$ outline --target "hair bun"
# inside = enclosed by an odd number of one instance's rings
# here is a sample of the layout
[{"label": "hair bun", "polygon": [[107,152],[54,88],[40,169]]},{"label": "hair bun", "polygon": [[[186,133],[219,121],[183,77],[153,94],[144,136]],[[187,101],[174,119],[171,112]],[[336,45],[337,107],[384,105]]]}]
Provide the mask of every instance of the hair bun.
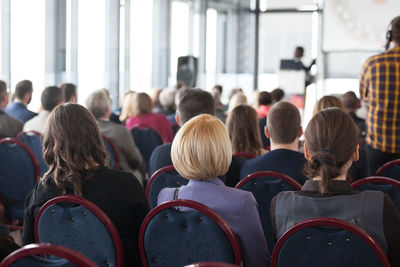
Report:
[{"label": "hair bun", "polygon": [[334,167],[336,167],[336,158],[334,154],[328,150],[321,150],[315,155],[315,159],[319,162],[320,165],[325,164]]}]

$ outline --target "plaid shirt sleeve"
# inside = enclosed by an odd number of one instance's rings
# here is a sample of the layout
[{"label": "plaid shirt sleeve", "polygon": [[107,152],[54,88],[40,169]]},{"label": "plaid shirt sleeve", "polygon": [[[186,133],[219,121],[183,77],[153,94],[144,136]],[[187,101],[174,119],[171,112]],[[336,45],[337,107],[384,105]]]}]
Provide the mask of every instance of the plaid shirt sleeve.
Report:
[{"label": "plaid shirt sleeve", "polygon": [[360,97],[362,99],[366,99],[368,96],[368,91],[370,75],[370,71],[369,62],[370,62],[369,60],[364,63],[364,64],[361,71],[359,80],[360,84],[359,83]]}]

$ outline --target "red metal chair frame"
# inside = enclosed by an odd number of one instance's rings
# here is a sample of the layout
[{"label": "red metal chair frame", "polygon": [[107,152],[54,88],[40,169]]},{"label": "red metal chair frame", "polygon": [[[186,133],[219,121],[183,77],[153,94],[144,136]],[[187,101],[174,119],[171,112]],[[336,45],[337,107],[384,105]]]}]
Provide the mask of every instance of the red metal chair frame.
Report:
[{"label": "red metal chair frame", "polygon": [[389,261],[385,253],[378,243],[367,233],[363,230],[355,225],[348,222],[333,218],[315,218],[306,220],[295,225],[285,232],[282,236],[278,241],[275,246],[272,253],[271,263],[271,267],[276,267],[278,259],[279,253],[283,245],[292,235],[298,231],[308,227],[321,226],[335,227],[346,230],[354,234],[366,242],[369,247],[376,253],[383,267],[390,267]]},{"label": "red metal chair frame", "polygon": [[393,160],[389,162],[388,162],[382,166],[376,171],[375,176],[379,176],[388,168],[395,165],[400,165],[400,159],[395,159],[397,160]]},{"label": "red metal chair frame", "polygon": [[362,185],[367,184],[381,183],[386,184],[390,184],[398,188],[400,188],[400,181],[391,178],[379,176],[370,176],[372,177],[363,178],[351,184],[351,186],[354,190],[355,189]]},{"label": "red metal chair frame", "polygon": [[115,170],[119,170],[120,166],[119,167],[120,163],[120,159],[118,151],[115,146],[111,139],[104,135],[102,135],[102,138],[106,140],[110,145],[114,153],[115,157]]},{"label": "red metal chair frame", "polygon": [[168,201],[162,204],[151,210],[144,220],[141,226],[139,234],[139,246],[140,256],[142,261],[143,267],[149,267],[145,252],[144,245],[144,234],[151,220],[155,215],[163,210],[174,207],[186,207],[194,209],[199,211],[207,216],[213,220],[224,232],[232,247],[233,253],[235,260],[234,260],[236,265],[241,265],[242,261],[242,255],[240,245],[238,240],[235,234],[231,229],[227,223],[223,220],[221,216],[211,209],[204,205],[200,203],[190,200],[185,200],[180,199],[176,200]]},{"label": "red metal chair frame", "polygon": [[290,177],[284,174],[278,172],[270,171],[258,171],[260,172],[255,172],[247,176],[238,183],[238,184],[234,187],[239,189],[244,186],[243,185],[252,180],[264,177],[268,177],[275,178],[283,180],[288,183],[292,186],[297,190],[301,190],[301,186],[297,181]]},{"label": "red metal chair frame", "polygon": [[240,265],[236,265],[227,263],[219,262],[200,262],[184,266],[187,267],[240,267]]},{"label": "red metal chair frame", "polygon": [[153,174],[150,178],[146,186],[145,193],[149,205],[150,205],[149,198],[150,189],[152,184],[157,177],[161,174],[166,172],[175,170],[174,166],[173,165],[169,165],[164,167],[163,167],[159,169],[155,172]]},{"label": "red metal chair frame", "polygon": [[76,265],[82,267],[95,267],[98,265],[82,254],[78,252],[63,246],[52,244],[30,244],[19,249],[15,251],[9,255],[0,263],[0,267],[7,267],[12,265],[16,261],[22,258],[33,255],[38,254],[44,254],[53,255],[62,258],[66,259]]},{"label": "red metal chair frame", "polygon": [[0,144],[1,144],[5,143],[16,144],[23,148],[27,153],[31,159],[33,163],[34,167],[35,175],[35,183],[39,182],[39,166],[35,156],[28,146],[25,145],[25,144],[18,140],[13,138],[5,138],[0,140]]},{"label": "red metal chair frame", "polygon": [[98,206],[91,202],[81,197],[76,196],[72,195],[62,195],[64,196],[59,196],[52,199],[46,202],[40,209],[35,219],[34,231],[36,243],[40,243],[38,230],[40,217],[46,209],[50,206],[54,204],[66,202],[73,203],[83,206],[88,209],[96,215],[102,222],[109,232],[112,238],[114,244],[116,255],[116,266],[123,266],[124,258],[124,254],[121,240],[118,232],[114,224],[111,220]]},{"label": "red metal chair frame", "polygon": [[248,159],[252,159],[256,157],[256,155],[249,153],[236,153],[232,155],[235,157],[244,158]]}]

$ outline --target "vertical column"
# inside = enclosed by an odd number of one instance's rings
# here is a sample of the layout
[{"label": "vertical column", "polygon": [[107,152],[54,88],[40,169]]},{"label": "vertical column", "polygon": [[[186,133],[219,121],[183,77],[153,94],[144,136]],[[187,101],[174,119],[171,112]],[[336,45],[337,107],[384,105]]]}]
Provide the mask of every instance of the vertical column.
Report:
[{"label": "vertical column", "polygon": [[124,78],[122,88],[120,88],[120,96],[124,93],[126,89],[130,88],[130,37],[131,28],[130,30],[131,21],[130,18],[131,4],[131,0],[125,0],[125,22],[124,20],[125,28],[125,32],[123,33],[125,37],[124,42],[124,51],[125,49],[124,58]]},{"label": "vertical column", "polygon": [[66,66],[66,70],[65,81],[72,82],[70,83],[78,84],[78,0],[68,0],[67,3],[67,11],[68,9],[67,16],[67,33],[68,39],[67,37]]},{"label": "vertical column", "polygon": [[254,44],[254,63],[253,88],[254,90],[258,89],[258,79],[259,59],[259,30],[260,10],[260,0],[256,0],[256,7],[254,15],[255,17],[255,24],[254,31],[255,29]]},{"label": "vertical column", "polygon": [[0,63],[1,67],[0,79],[4,80],[11,89],[11,73],[10,69],[11,63],[10,65],[11,46],[10,41],[11,43],[10,28],[10,0],[0,0],[1,24],[0,22],[1,28],[1,34],[0,38],[1,46],[1,51],[2,59]]},{"label": "vertical column", "polygon": [[105,83],[107,89],[109,90],[111,98],[113,99],[113,108],[116,108],[118,106],[119,92],[119,46],[120,24],[120,4],[119,0],[106,0],[106,24],[105,28],[106,32],[105,37]]},{"label": "vertical column", "polygon": [[207,6],[208,1],[198,0],[200,1],[199,6],[199,14],[200,20],[199,27],[200,25],[199,34],[199,42],[200,42],[199,46],[198,77],[198,86],[202,88],[206,87],[206,52],[207,36],[206,32],[207,32]]},{"label": "vertical column", "polygon": [[45,37],[45,86],[59,84],[62,80],[65,69],[66,55],[66,0],[61,0],[57,1],[51,0],[46,0]]},{"label": "vertical column", "polygon": [[152,70],[153,74],[152,79],[152,87],[168,87],[168,77],[170,73],[170,65],[171,43],[170,37],[171,35],[171,0],[154,0],[153,7],[154,14],[153,15],[153,49]]}]

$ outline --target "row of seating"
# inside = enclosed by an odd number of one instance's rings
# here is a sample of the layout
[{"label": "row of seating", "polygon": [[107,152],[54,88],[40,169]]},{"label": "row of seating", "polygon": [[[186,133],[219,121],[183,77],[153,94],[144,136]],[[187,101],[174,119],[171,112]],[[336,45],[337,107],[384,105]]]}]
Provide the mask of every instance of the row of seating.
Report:
[{"label": "row of seating", "polygon": [[[47,202],[40,210],[35,223],[35,232],[36,240],[39,244],[26,246],[10,255],[0,263],[0,267],[7,266],[44,266],[49,263],[53,266],[67,266],[71,263],[81,266],[122,266],[123,258],[122,244],[117,231],[109,218],[95,204],[76,196],[59,196]],[[201,261],[224,262],[240,266],[242,261],[240,245],[234,233],[219,215],[207,207],[197,202],[186,200],[175,200],[161,204],[148,214],[142,224],[139,237],[139,247],[143,266],[182,266]],[[278,241],[272,253],[271,266],[354,266],[391,266],[382,248],[364,231],[350,223],[330,218],[316,218],[299,223],[287,231]],[[64,258],[64,261],[53,257],[40,258],[32,254],[48,254]],[[224,266],[211,263],[207,265],[194,265],[197,266]],[[73,202],[74,206],[64,205]],[[314,255],[311,257],[304,257],[304,255]],[[181,209],[189,207],[189,211]],[[40,244],[42,242],[51,244]]]}]

